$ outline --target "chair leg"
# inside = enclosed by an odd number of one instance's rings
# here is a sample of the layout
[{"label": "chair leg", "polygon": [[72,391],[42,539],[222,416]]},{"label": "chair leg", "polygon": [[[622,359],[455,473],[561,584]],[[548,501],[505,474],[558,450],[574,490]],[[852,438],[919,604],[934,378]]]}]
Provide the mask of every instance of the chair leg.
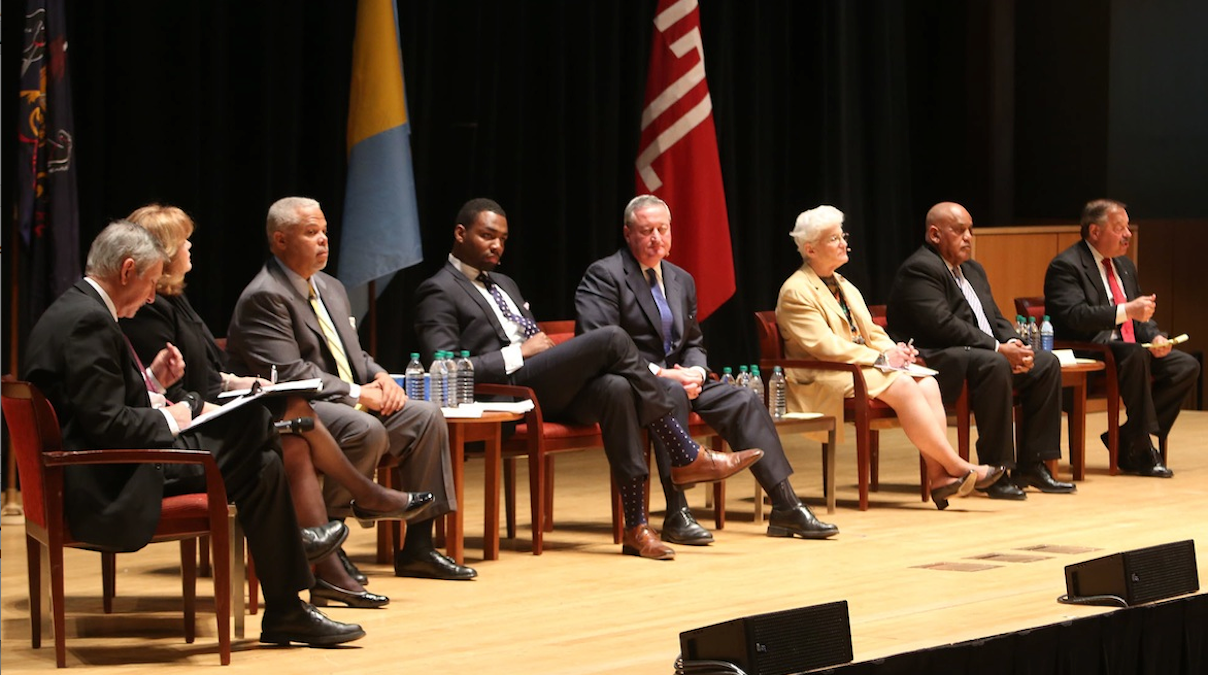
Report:
[{"label": "chair leg", "polygon": [[41,622],[42,618],[41,559],[42,544],[34,537],[26,535],[27,570],[31,629],[31,648],[36,649],[41,648]]},{"label": "chair leg", "polygon": [[553,504],[554,488],[554,459],[552,455],[545,458],[545,471],[543,488],[544,498],[544,505],[543,526],[545,532],[552,532],[554,528],[553,517],[554,508]]},{"label": "chair leg", "polygon": [[65,607],[64,564],[63,549],[61,540],[56,541],[52,533],[52,540],[48,547],[50,573],[51,601],[55,647],[56,665],[61,668],[66,666],[65,633]]},{"label": "chair leg", "polygon": [[212,574],[212,570],[210,550],[210,535],[203,535],[199,538],[198,547],[199,556],[198,577],[209,578]]},{"label": "chair leg", "polygon": [[[724,530],[726,517],[725,508],[725,504],[726,500],[725,496],[726,480],[715,482],[713,487],[714,499],[714,507],[715,525],[717,530]],[[726,449],[725,441],[719,435],[715,435],[709,438],[710,450],[714,452],[724,452]]]},{"label": "chair leg", "polygon": [[[244,532],[236,514],[235,506],[228,506],[228,592],[230,597],[229,610],[234,618],[234,636],[241,640],[245,635],[245,615],[246,609],[244,592],[247,575]],[[214,580],[217,585],[219,579],[216,574]]]},{"label": "chair leg", "polygon": [[249,597],[248,612],[254,615],[258,613],[259,603],[259,586],[254,559],[249,551],[247,562],[248,595]]},{"label": "chair leg", "polygon": [[925,460],[921,452],[919,455],[919,466],[921,493],[921,499],[925,504],[929,499],[929,492],[930,486],[927,468]]},{"label": "chair leg", "polygon": [[197,542],[195,538],[180,540],[182,594],[184,609],[184,630],[186,644],[192,644],[195,640],[197,551]]},{"label": "chair leg", "polygon": [[857,420],[855,432],[856,436],[859,504],[859,510],[864,511],[868,509],[869,499],[869,483],[871,468],[871,436],[873,432],[869,429],[866,419],[862,425],[861,420]]},{"label": "chair leg", "polygon": [[[393,562],[393,552],[396,547],[396,538],[392,538],[395,529],[390,526],[393,521],[382,521],[377,522],[376,533],[377,537],[376,560],[378,564],[387,564]],[[378,484],[388,488],[393,488],[392,467],[379,467],[376,472]]]},{"label": "chair leg", "polygon": [[116,554],[107,552],[101,553],[103,609],[104,613],[109,614],[113,612],[113,600],[115,596]]},{"label": "chair leg", "polygon": [[504,458],[503,467],[504,495],[505,505],[506,534],[508,539],[515,539],[516,535],[516,461],[514,457]]},{"label": "chair leg", "polygon": [[879,491],[879,431],[870,429],[868,433],[869,443],[870,477],[870,485],[871,491],[875,492]]},{"label": "chair leg", "polygon": [[530,505],[532,523],[533,555],[541,555],[543,551],[544,533],[545,493],[545,458],[541,452],[531,451],[529,457]]}]

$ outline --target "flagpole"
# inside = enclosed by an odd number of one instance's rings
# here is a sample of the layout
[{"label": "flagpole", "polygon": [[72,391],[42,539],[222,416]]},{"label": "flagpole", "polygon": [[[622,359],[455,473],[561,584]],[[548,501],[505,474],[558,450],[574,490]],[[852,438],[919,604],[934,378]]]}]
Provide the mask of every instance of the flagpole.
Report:
[{"label": "flagpole", "polygon": [[[19,256],[11,255],[10,267],[12,276],[10,310],[10,375],[14,378],[18,376],[19,334],[18,320],[19,316],[18,302],[19,294]],[[16,481],[15,453],[10,446],[5,469],[6,484],[3,505],[0,509],[0,515],[23,515],[23,508]],[[19,228],[13,226],[11,252],[19,251]]]}]

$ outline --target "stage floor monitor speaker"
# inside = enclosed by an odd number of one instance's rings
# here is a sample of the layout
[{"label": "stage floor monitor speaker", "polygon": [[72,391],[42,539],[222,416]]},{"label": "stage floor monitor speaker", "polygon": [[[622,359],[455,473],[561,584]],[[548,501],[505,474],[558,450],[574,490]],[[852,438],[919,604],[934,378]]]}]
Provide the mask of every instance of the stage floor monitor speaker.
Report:
[{"label": "stage floor monitor speaker", "polygon": [[847,601],[833,603],[750,616],[684,632],[680,634],[681,656],[685,662],[703,660],[722,661],[735,664],[749,675],[786,675],[850,662],[853,658],[850,623]]},{"label": "stage floor monitor speaker", "polygon": [[1114,596],[1122,599],[1127,606],[1152,602],[1166,598],[1199,591],[1199,586],[1194,541],[1187,540],[1123,552],[1097,559],[1067,566],[1065,571],[1068,601],[1074,602],[1097,596]]}]

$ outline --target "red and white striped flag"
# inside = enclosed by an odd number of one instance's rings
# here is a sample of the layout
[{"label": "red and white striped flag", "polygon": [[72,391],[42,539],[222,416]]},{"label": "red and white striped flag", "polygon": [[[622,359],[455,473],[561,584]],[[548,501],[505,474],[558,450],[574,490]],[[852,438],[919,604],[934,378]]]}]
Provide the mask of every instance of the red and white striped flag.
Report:
[{"label": "red and white striped flag", "polygon": [[660,0],[654,20],[655,28],[641,126],[640,149],[636,163],[636,187],[638,194],[651,193],[666,201],[672,213],[674,240],[668,259],[694,275],[698,294],[698,319],[704,319],[735,293],[735,278],[727,212],[710,96],[706,79],[697,0]]}]

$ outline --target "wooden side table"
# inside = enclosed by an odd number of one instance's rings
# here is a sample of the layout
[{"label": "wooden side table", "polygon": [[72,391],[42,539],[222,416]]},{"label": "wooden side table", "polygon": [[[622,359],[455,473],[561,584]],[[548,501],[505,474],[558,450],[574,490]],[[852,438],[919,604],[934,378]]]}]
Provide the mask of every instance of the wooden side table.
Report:
[{"label": "wooden side table", "polygon": [[[1069,434],[1069,451],[1074,481],[1082,481],[1085,477],[1085,444],[1087,373],[1105,370],[1103,362],[1090,359],[1079,359],[1075,364],[1062,366],[1062,388],[1073,388],[1072,406],[1070,411]],[[1057,460],[1048,460],[1048,467],[1053,476],[1057,477]]]},{"label": "wooden side table", "polygon": [[465,444],[475,442],[485,442],[484,537],[484,560],[497,560],[499,555],[499,510],[501,458],[502,424],[523,419],[523,414],[507,412],[485,412],[482,417],[468,418],[447,418],[453,477],[458,509],[446,515],[447,555],[459,564],[464,564],[464,517],[465,511],[464,480]]}]

